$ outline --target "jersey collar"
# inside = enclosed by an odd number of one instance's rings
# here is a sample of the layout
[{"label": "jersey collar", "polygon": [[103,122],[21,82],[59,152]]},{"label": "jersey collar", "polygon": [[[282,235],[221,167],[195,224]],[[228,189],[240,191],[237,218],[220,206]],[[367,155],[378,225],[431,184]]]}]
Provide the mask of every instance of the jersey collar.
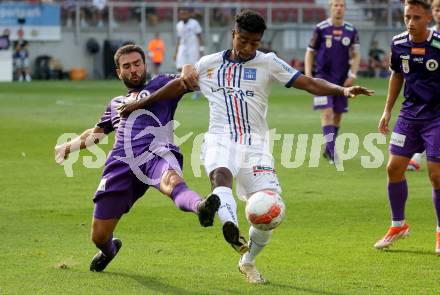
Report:
[{"label": "jersey collar", "polygon": [[223,54],[223,59],[229,61],[227,62],[236,63],[244,63],[249,61],[255,58],[257,54],[257,50],[255,54],[248,59],[246,60],[238,61],[230,59],[231,51],[231,49],[227,49],[229,50],[225,50]]}]

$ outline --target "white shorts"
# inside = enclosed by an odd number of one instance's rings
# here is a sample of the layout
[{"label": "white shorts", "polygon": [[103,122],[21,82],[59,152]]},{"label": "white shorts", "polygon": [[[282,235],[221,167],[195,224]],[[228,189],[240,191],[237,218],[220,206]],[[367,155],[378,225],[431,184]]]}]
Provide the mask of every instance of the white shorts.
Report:
[{"label": "white shorts", "polygon": [[205,133],[204,141],[201,152],[201,159],[204,164],[206,172],[208,176],[214,170],[221,167],[227,168],[231,173],[237,182],[236,192],[240,199],[245,200],[253,193],[265,189],[271,189],[281,194],[281,189],[274,167],[274,160],[266,145],[242,145],[234,142],[229,139],[229,135],[218,134],[213,134]]},{"label": "white shorts", "polygon": [[180,47],[179,48],[176,58],[176,67],[177,69],[181,69],[185,64],[191,64],[193,65],[197,63],[200,58],[200,54],[198,48],[199,47],[190,50]]}]

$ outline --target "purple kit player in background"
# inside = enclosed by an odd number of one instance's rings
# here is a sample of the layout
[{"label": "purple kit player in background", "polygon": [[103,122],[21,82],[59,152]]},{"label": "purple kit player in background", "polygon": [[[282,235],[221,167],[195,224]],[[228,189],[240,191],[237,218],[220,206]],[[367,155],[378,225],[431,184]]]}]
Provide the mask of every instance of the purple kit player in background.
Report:
[{"label": "purple kit player in background", "polygon": [[392,73],[389,82],[388,95],[384,112],[379,124],[379,130],[383,135],[387,133],[393,107],[405,82],[404,101],[398,118],[391,136],[389,161],[387,166],[388,178],[388,195],[390,203],[392,218],[392,223],[386,235],[374,245],[378,249],[389,247],[393,242],[409,234],[409,227],[405,220],[405,206],[408,194],[408,189],[405,177],[405,171],[412,155],[425,149],[428,163],[428,170],[433,189],[432,193],[433,201],[437,217],[436,253],[440,255],[440,71],[439,67],[440,59],[440,35],[432,30],[428,29],[428,25],[432,18],[430,11],[429,0],[406,0],[404,10],[404,17],[407,31],[394,37],[391,44],[391,59],[390,66]]},{"label": "purple kit player in background", "polygon": [[[60,164],[72,152],[97,143],[108,133],[116,130],[115,143],[106,162],[102,177],[94,198],[95,205],[92,226],[92,240],[101,251],[96,254],[91,263],[90,271],[102,271],[118,252],[122,244],[121,240],[113,238],[113,232],[119,220],[148,189],[149,185],[143,182],[128,163],[137,161],[136,166],[142,174],[152,180],[157,180],[152,186],[172,199],[178,208],[184,211],[197,213],[202,226],[211,226],[220,203],[218,196],[212,194],[204,200],[195,192],[189,189],[180,175],[183,159],[178,147],[172,144],[173,136],[172,120],[180,97],[152,104],[142,114],[125,118],[120,118],[117,109],[120,104],[135,97],[141,97],[154,92],[173,80],[176,76],[160,75],[145,85],[146,79],[146,67],[144,51],[138,45],[127,45],[118,49],[115,55],[115,61],[119,79],[123,81],[129,92],[126,97],[117,97],[112,100],[95,128],[86,130],[82,135],[67,143],[55,147],[56,161]],[[142,135],[146,129],[154,131],[146,135]],[[165,159],[174,159],[178,167],[171,162]],[[127,141],[130,141],[130,151],[127,151]]]},{"label": "purple kit player in background", "polygon": [[[315,29],[311,40],[306,52],[305,59],[305,76],[312,77],[313,64],[315,63],[315,76],[341,86],[348,87],[352,86],[358,70],[360,62],[359,39],[357,31],[352,25],[343,20],[345,12],[345,0],[330,0],[330,18],[318,24]],[[327,144],[323,155],[332,163],[335,159],[335,141],[341,124],[342,114],[348,111],[348,101],[347,97],[341,96],[314,96],[314,109],[322,109],[321,120],[322,130],[327,142]]]}]

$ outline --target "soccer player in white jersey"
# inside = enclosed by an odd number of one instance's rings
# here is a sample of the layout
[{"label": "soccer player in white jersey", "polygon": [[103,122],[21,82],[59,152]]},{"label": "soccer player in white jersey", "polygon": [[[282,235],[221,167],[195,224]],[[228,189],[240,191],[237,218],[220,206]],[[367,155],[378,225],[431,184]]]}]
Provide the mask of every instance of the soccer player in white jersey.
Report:
[{"label": "soccer player in white jersey", "polygon": [[[204,53],[204,49],[202,37],[202,29],[199,23],[196,19],[191,18],[190,11],[186,8],[181,8],[179,11],[179,15],[180,21],[176,24],[177,40],[176,49],[174,59],[176,62],[176,67],[179,73],[181,70],[183,65],[188,64],[195,64],[200,58]],[[194,92],[193,99],[198,99],[200,96],[200,92]]]},{"label": "soccer player in white jersey", "polygon": [[198,76],[198,84],[202,92],[209,102],[210,114],[209,130],[206,134],[202,154],[202,158],[214,192],[220,197],[221,203],[218,213],[225,239],[241,256],[238,267],[250,283],[264,283],[265,279],[255,267],[255,259],[269,241],[273,231],[263,231],[251,226],[249,230],[249,244],[241,236],[238,228],[237,207],[232,191],[233,180],[237,179],[237,194],[245,200],[254,193],[263,190],[271,190],[281,194],[281,189],[274,168],[274,160],[269,150],[268,137],[268,127],[266,118],[269,96],[273,82],[281,83],[287,87],[293,87],[305,90],[316,95],[335,95],[352,97],[359,94],[372,95],[372,91],[362,87],[342,87],[317,78],[306,77],[280,59],[273,53],[266,54],[257,51],[266,27],[265,21],[258,13],[245,9],[237,15],[232,33],[232,49],[205,56],[195,65],[194,71],[182,72],[183,77],[173,81],[151,96],[121,107],[123,115],[144,107],[155,101],[165,99],[172,93],[183,93],[193,86],[191,76]]},{"label": "soccer player in white jersey", "polygon": [[[431,31],[432,30],[439,32],[440,32],[440,0],[433,0],[431,4],[432,14],[435,25],[431,27]],[[415,153],[411,159],[408,165],[407,170],[410,171],[419,171],[421,167],[421,162],[422,158],[426,158],[426,153],[424,152],[422,153]]]},{"label": "soccer player in white jersey", "polygon": [[198,21],[190,17],[190,11],[186,8],[181,8],[179,11],[179,17],[180,19],[176,26],[177,37],[178,36],[174,58],[176,62],[176,67],[179,72],[181,71],[183,65],[188,64],[195,64],[200,58],[204,51],[202,37],[202,29]]}]

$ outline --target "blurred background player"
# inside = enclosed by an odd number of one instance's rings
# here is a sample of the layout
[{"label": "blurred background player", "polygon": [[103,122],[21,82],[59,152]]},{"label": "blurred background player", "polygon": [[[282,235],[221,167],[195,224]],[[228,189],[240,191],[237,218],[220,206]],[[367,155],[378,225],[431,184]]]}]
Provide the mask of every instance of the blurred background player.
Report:
[{"label": "blurred background player", "polygon": [[388,179],[388,194],[392,218],[391,226],[385,236],[374,245],[378,249],[387,248],[400,238],[406,237],[409,233],[409,226],[405,221],[405,206],[408,195],[408,188],[405,176],[405,172],[412,155],[417,152],[421,152],[426,148],[426,153],[428,170],[433,189],[432,194],[433,202],[437,218],[436,253],[440,255],[440,99],[440,72],[439,68],[440,58],[440,35],[427,27],[432,18],[429,0],[406,0],[404,8],[404,18],[407,31],[394,37],[391,44],[391,67],[392,72],[389,82],[388,94],[383,115],[379,123],[379,131],[385,135],[389,130],[388,126],[390,121],[392,110],[404,83],[404,101],[392,134],[389,148],[390,156],[387,167]]},{"label": "blurred background player", "polygon": [[153,39],[149,42],[147,47],[148,51],[148,56],[152,62],[153,64],[153,71],[154,75],[158,75],[160,72],[160,67],[164,59],[166,46],[163,41],[160,37],[160,33],[157,32],[154,39]]},{"label": "blurred background player", "polygon": [[[435,24],[433,25],[431,29],[435,31],[440,32],[440,0],[433,0],[431,5],[432,7],[432,11],[433,19]],[[426,153],[415,153],[411,159],[408,165],[407,170],[410,171],[419,171],[421,167],[421,162],[422,158],[426,157]]]},{"label": "blurred background player", "polygon": [[[195,64],[200,58],[204,53],[204,49],[202,37],[202,29],[198,21],[191,17],[191,13],[188,8],[180,8],[179,13],[179,20],[176,25],[177,39],[176,50],[174,56],[176,63],[176,67],[178,72],[180,72],[183,65],[188,64]],[[193,92],[193,99],[198,99],[200,96],[200,92]]]},{"label": "blurred background player", "polygon": [[[237,206],[232,192],[233,180],[237,180],[237,194],[243,201],[258,191],[267,190],[282,193],[274,167],[274,160],[269,147],[269,130],[266,119],[268,100],[273,82],[277,82],[287,87],[293,87],[304,90],[316,95],[354,96],[358,94],[372,95],[372,92],[362,87],[344,88],[320,79],[314,79],[303,75],[272,53],[266,54],[258,51],[266,26],[264,19],[257,13],[246,9],[237,15],[232,35],[232,48],[202,57],[195,67],[193,73],[183,72],[183,80],[192,75],[200,77],[198,83],[203,94],[209,100],[210,114],[209,130],[205,135],[201,157],[211,182],[212,193],[220,197],[221,203],[218,213],[225,239],[241,256],[238,265],[239,269],[250,283],[265,283],[265,279],[256,268],[256,258],[268,243],[272,235],[272,231],[262,231],[251,225],[249,231],[249,244],[241,235],[238,227]],[[185,93],[186,89],[179,81],[173,81],[156,93],[137,102],[133,102],[126,110],[130,111],[144,107],[149,104]]]},{"label": "blurred background player", "polygon": [[[360,62],[359,37],[356,29],[350,23],[344,22],[345,6],[345,0],[330,0],[330,18],[318,24],[315,29],[311,40],[305,55],[305,76],[312,77],[314,63],[315,65],[315,76],[326,80],[338,85],[346,87],[352,86],[358,70]],[[341,124],[342,114],[348,111],[348,101],[346,97],[330,96],[316,96],[314,99],[314,109],[322,109],[321,120],[322,131],[327,142],[323,156],[333,163],[335,160],[335,141]]]},{"label": "blurred background player", "polygon": [[24,81],[30,82],[32,79],[30,74],[29,59],[29,45],[28,41],[21,39],[17,41],[16,40],[15,47],[14,56],[14,60],[16,75],[16,76],[19,82]]},{"label": "blurred background player", "polygon": [[[146,85],[146,67],[144,51],[138,45],[127,45],[118,49],[114,57],[119,79],[124,83],[128,91],[127,96],[120,96],[112,99],[103,115],[95,127],[85,131],[78,137],[69,142],[55,147],[55,159],[60,164],[73,152],[96,144],[104,137],[112,131],[116,132],[116,141],[107,159],[101,180],[93,200],[95,204],[92,225],[92,240],[100,251],[94,257],[90,266],[90,270],[100,272],[108,265],[118,252],[123,243],[112,236],[116,226],[123,214],[127,213],[137,200],[145,193],[149,186],[135,174],[128,162],[133,161],[141,155],[149,155],[136,164],[146,176],[153,180],[161,180],[151,186],[170,197],[180,210],[198,214],[200,225],[205,226],[211,226],[220,202],[217,196],[211,195],[203,201],[197,193],[189,189],[180,175],[183,162],[183,158],[177,146],[173,145],[173,129],[153,127],[157,124],[150,115],[144,114],[133,120],[125,118],[120,118],[117,109],[125,100],[146,95],[159,89],[172,80],[176,76],[164,75],[158,76]],[[162,126],[172,124],[174,113],[181,96],[151,105],[148,110],[159,119]],[[130,140],[133,158],[126,155],[126,148],[125,143],[127,136]],[[154,132],[142,136],[141,132],[147,127],[153,128]],[[174,167],[172,162],[167,159],[175,160],[179,167]]]}]

